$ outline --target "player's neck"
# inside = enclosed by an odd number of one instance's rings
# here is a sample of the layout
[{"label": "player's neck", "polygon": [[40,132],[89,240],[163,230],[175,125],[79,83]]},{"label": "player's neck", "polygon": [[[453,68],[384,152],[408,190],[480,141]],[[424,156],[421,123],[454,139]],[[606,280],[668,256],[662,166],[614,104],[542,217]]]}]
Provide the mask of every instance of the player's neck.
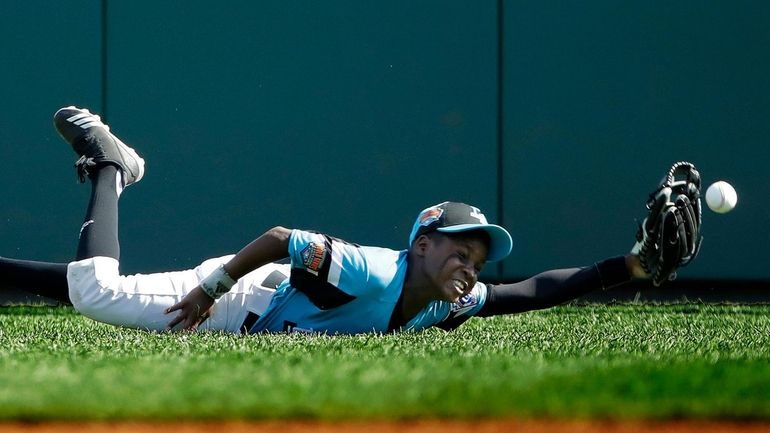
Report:
[{"label": "player's neck", "polygon": [[402,312],[403,316],[406,321],[410,320],[416,316],[420,311],[432,301],[432,299],[428,291],[418,287],[410,287],[405,284],[403,289]]},{"label": "player's neck", "polygon": [[435,291],[431,289],[428,279],[424,278],[422,273],[418,265],[413,263],[407,269],[407,273],[403,287],[402,302],[402,312],[403,316],[407,321],[411,319],[416,315],[435,298]]}]

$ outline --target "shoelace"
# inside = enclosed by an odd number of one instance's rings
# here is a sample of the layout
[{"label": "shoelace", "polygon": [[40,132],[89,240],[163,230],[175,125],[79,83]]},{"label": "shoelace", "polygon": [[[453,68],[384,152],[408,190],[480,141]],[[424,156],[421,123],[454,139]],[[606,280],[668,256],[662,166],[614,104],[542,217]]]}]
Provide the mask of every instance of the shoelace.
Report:
[{"label": "shoelace", "polygon": [[77,169],[77,173],[78,177],[80,183],[85,183],[86,177],[90,174],[88,168],[97,165],[93,158],[87,157],[83,154],[74,164]]}]

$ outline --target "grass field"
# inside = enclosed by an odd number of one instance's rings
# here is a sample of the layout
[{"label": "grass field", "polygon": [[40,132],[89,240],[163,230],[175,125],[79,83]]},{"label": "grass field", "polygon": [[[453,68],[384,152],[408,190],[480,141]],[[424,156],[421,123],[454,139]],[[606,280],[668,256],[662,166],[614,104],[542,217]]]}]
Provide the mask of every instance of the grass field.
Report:
[{"label": "grass field", "polygon": [[0,419],[148,419],[243,419],[288,418],[338,419],[473,418],[477,417],[644,419],[770,419],[770,306],[729,306],[695,305],[655,306],[627,305],[623,306],[567,306],[539,312],[489,319],[473,319],[451,334],[436,330],[402,335],[338,337],[295,335],[156,334],[107,326],[87,320],[68,308],[32,307],[0,307]]}]

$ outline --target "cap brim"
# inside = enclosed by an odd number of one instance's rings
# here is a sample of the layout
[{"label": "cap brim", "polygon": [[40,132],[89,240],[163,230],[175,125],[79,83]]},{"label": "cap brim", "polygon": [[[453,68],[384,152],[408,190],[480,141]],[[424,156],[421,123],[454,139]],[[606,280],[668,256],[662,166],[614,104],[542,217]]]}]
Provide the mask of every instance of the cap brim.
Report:
[{"label": "cap brim", "polygon": [[490,247],[487,258],[487,262],[493,262],[501,260],[508,256],[512,249],[512,239],[508,231],[504,228],[500,226],[492,224],[460,224],[451,226],[438,228],[437,231],[447,233],[455,233],[476,230],[482,230],[488,233],[490,237]]}]

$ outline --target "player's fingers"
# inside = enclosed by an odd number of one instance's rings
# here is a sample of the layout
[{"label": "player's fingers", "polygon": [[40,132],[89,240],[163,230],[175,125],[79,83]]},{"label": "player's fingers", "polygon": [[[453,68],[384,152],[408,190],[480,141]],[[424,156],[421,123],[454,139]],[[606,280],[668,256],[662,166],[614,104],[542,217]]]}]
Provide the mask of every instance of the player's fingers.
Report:
[{"label": "player's fingers", "polygon": [[187,322],[189,321],[189,317],[192,315],[189,311],[189,304],[184,298],[183,300],[165,310],[165,314],[169,314],[175,311],[180,311],[168,324],[166,328],[168,330],[172,330],[176,326],[183,323],[182,329],[186,329],[188,327]]},{"label": "player's fingers", "polygon": [[182,330],[187,331],[195,331],[199,323],[205,320],[205,312],[202,316],[200,305],[195,303],[191,303],[186,305],[181,314],[182,318],[183,319],[179,321],[182,323]]},{"label": "player's fingers", "polygon": [[199,321],[197,317],[197,315],[189,315],[186,319],[183,328],[186,331],[192,332],[197,330],[197,325]]},{"label": "player's fingers", "polygon": [[184,301],[185,300],[181,301],[164,310],[164,314],[168,314],[174,311],[176,311],[182,309],[184,306]]},{"label": "player's fingers", "polygon": [[184,314],[180,313],[170,321],[167,325],[166,330],[171,330],[177,325],[183,321],[185,317]]}]

